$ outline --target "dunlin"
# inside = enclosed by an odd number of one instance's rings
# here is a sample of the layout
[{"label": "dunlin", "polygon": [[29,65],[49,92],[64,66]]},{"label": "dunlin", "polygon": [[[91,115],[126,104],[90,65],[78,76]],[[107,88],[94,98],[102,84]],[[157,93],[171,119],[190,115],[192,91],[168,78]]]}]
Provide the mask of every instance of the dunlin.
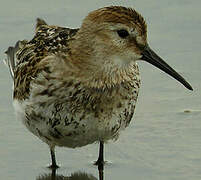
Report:
[{"label": "dunlin", "polygon": [[84,146],[96,142],[100,142],[99,157],[96,164],[102,166],[104,161],[103,155],[104,143],[111,139],[116,140],[120,132],[128,126],[133,116],[140,86],[140,76],[137,61],[146,61],[157,67],[179,81],[187,88],[193,90],[188,82],[159,57],[149,46],[147,40],[147,26],[142,16],[133,9],[119,6],[111,6],[102,8],[89,13],[79,29],[71,29],[47,24],[44,20],[38,19],[33,39],[29,41],[24,40],[17,43],[15,47],[10,47],[6,52],[8,57],[7,62],[14,81],[14,106],[18,115],[29,130],[43,141],[49,145],[52,159],[52,169],[57,167],[55,155],[55,146],[62,146],[72,148]]}]

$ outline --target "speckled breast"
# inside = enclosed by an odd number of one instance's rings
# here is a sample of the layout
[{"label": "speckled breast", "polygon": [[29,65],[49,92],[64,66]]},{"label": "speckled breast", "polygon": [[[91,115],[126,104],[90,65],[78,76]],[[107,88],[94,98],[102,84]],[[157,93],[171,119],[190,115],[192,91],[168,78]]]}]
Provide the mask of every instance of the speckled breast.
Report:
[{"label": "speckled breast", "polygon": [[[108,89],[101,90],[99,89],[90,89],[83,87],[80,82],[70,82],[65,85],[65,87],[50,88],[37,92],[37,97],[33,94],[30,99],[25,102],[24,105],[25,109],[24,122],[28,129],[34,134],[50,145],[65,146],[74,148],[90,144],[96,141],[106,141],[110,139],[117,139],[119,132],[123,129],[128,126],[133,116],[139,89],[139,81],[132,81],[134,82],[124,83],[118,86]],[[65,93],[62,92],[65,88]]]}]

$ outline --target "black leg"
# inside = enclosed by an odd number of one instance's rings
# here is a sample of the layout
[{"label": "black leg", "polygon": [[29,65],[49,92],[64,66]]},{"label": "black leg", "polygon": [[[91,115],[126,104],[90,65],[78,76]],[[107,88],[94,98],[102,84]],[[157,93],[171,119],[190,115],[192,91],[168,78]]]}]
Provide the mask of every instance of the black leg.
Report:
[{"label": "black leg", "polygon": [[101,170],[103,170],[104,166],[104,142],[102,141],[100,141],[99,155],[98,159],[95,163],[95,165],[98,165],[98,169]]},{"label": "black leg", "polygon": [[60,167],[58,166],[57,165],[56,160],[55,151],[54,147],[52,148],[50,148],[51,157],[52,163],[49,167],[49,168],[54,169],[56,169]]},{"label": "black leg", "polygon": [[52,169],[51,180],[56,180],[56,169],[54,169],[56,168]]},{"label": "black leg", "polygon": [[104,173],[103,169],[101,170],[98,166],[99,172],[99,180],[104,180]]}]

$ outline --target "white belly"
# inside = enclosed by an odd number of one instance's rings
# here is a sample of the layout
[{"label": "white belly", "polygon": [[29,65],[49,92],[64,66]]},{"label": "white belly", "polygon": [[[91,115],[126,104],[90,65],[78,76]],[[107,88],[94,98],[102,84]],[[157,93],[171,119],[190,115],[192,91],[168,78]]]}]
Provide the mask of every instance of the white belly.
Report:
[{"label": "white belly", "polygon": [[37,136],[49,145],[52,146],[64,146],[73,148],[82,146],[93,143],[97,141],[106,141],[112,139],[117,139],[120,131],[128,126],[133,115],[135,107],[136,98],[130,98],[132,99],[121,100],[117,99],[112,102],[108,103],[108,106],[103,108],[95,109],[93,111],[85,109],[80,109],[69,112],[66,108],[70,105],[67,103],[58,103],[42,104],[28,101],[21,103],[15,99],[14,106],[16,110],[18,116],[32,133]]}]

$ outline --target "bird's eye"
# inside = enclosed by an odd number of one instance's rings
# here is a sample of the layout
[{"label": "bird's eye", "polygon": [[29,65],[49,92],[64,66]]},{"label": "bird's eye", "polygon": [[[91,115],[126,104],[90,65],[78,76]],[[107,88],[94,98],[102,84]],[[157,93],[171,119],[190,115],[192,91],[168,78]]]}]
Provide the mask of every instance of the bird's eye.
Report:
[{"label": "bird's eye", "polygon": [[117,30],[117,32],[119,36],[119,37],[123,38],[127,38],[125,37],[129,36],[129,34],[127,30],[123,29],[119,30]]}]

